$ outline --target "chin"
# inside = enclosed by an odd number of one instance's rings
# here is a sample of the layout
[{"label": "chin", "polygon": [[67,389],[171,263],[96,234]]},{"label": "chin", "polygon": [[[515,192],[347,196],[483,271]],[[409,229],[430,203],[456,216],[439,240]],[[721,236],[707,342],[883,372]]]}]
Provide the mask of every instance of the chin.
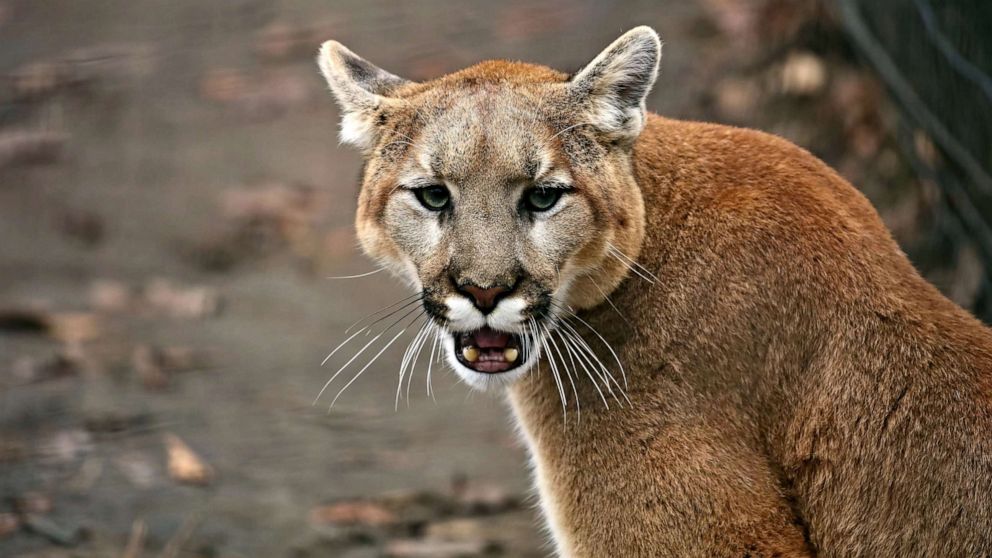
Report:
[{"label": "chin", "polygon": [[[530,372],[536,365],[540,357],[540,339],[531,337],[524,339],[527,334],[485,329],[490,337],[508,338],[505,344],[496,346],[480,347],[483,354],[473,362],[469,362],[464,355],[466,345],[480,330],[473,332],[451,332],[445,335],[443,342],[444,354],[449,365],[465,383],[475,389],[482,391],[492,390],[509,386]],[[486,353],[504,351],[508,348],[518,351],[518,358],[511,363],[488,358]]]}]

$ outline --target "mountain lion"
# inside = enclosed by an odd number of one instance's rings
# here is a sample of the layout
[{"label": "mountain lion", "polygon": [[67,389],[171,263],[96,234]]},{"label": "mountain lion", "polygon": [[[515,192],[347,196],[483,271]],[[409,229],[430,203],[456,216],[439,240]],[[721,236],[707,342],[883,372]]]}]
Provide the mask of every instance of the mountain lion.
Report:
[{"label": "mountain lion", "polygon": [[419,348],[433,332],[439,345],[432,345],[466,383],[479,388],[505,388],[530,452],[544,515],[560,555],[573,557],[688,556],[992,556],[992,332],[920,278],[865,197],[813,155],[775,136],[726,126],[670,120],[645,111],[645,99],[656,78],[662,45],[653,29],[640,26],[623,35],[575,75],[519,62],[488,61],[431,81],[416,84],[384,71],[332,40],[322,45],[318,64],[342,110],[341,139],[362,149],[365,163],[355,223],[364,252],[416,288],[415,307],[428,315]]}]

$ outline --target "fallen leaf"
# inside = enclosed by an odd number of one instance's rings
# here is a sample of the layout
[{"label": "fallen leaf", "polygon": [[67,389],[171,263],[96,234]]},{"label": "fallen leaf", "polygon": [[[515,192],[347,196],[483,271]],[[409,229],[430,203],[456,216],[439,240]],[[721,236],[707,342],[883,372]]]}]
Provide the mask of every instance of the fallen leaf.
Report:
[{"label": "fallen leaf", "polygon": [[68,344],[76,344],[95,339],[101,335],[101,321],[96,315],[85,312],[64,312],[52,314],[49,318],[49,334],[54,338]]},{"label": "fallen leaf", "polygon": [[154,279],[144,289],[144,300],[151,309],[162,312],[176,318],[201,318],[211,316],[218,312],[220,305],[220,300],[215,290],[205,286],[193,287],[180,287],[165,279]]},{"label": "fallen leaf", "polygon": [[484,538],[485,531],[480,523],[478,519],[460,518],[434,522],[426,525],[425,534],[427,539],[451,541],[476,541]]},{"label": "fallen leaf", "polygon": [[166,434],[164,438],[166,446],[168,459],[168,470],[170,477],[179,482],[187,484],[202,485],[208,484],[214,478],[214,473],[211,467],[204,462],[184,441],[174,434]]},{"label": "fallen leaf", "polygon": [[342,525],[382,526],[395,524],[398,520],[394,513],[379,504],[366,501],[351,501],[319,506],[312,509],[310,513],[310,520],[313,524],[322,525],[329,524]]},{"label": "fallen leaf", "polygon": [[456,496],[456,500],[467,513],[478,514],[494,514],[517,508],[520,504],[516,497],[501,487],[492,485],[483,485],[479,486],[469,485],[461,493]]}]

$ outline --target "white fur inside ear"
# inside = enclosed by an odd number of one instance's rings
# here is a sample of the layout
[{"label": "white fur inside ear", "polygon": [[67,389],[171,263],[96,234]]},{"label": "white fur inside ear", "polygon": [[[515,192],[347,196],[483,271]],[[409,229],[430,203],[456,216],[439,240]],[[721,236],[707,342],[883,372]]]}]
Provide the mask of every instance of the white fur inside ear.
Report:
[{"label": "white fur inside ear", "polygon": [[370,148],[375,144],[376,134],[376,130],[372,118],[364,112],[345,112],[341,118],[339,135],[339,139],[341,143],[352,145],[360,149],[365,150]]},{"label": "white fur inside ear", "polygon": [[661,43],[656,32],[649,27],[641,26],[628,32],[616,40],[571,79],[571,87],[579,102],[585,104],[586,121],[600,130],[619,139],[635,139],[643,129],[645,120],[645,100],[657,77],[661,51]]}]

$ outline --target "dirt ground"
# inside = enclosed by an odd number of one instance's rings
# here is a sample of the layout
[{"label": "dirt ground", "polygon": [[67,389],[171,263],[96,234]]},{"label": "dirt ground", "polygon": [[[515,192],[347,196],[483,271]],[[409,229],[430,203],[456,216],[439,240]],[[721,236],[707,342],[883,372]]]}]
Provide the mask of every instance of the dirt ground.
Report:
[{"label": "dirt ground", "polygon": [[[423,366],[412,381],[411,396],[394,410],[401,347],[387,352],[327,411],[341,381],[314,406],[321,385],[347,358],[320,363],[352,322],[409,293],[383,274],[350,280],[327,279],[372,270],[357,250],[351,226],[360,157],[336,143],[337,114],[312,61],[318,43],[333,37],[387,69],[414,79],[428,78],[487,58],[525,59],[569,70],[577,68],[624,30],[641,23],[656,27],[665,43],[662,74],[649,105],[660,113],[763,127],[795,139],[865,186],[902,239],[912,243],[926,214],[926,189],[912,181],[885,134],[885,97],[849,56],[815,33],[809,45],[795,35],[811,13],[779,8],[770,19],[738,2],[473,2],[303,1],[0,0],[0,442],[0,556],[88,556],[547,556],[530,492],[526,458],[501,397],[471,393],[446,371],[434,370],[435,401],[427,397]],[[831,103],[863,107],[866,121],[823,118]],[[950,270],[945,284],[968,296],[967,273]],[[884,186],[899,180],[899,196]]]}]

